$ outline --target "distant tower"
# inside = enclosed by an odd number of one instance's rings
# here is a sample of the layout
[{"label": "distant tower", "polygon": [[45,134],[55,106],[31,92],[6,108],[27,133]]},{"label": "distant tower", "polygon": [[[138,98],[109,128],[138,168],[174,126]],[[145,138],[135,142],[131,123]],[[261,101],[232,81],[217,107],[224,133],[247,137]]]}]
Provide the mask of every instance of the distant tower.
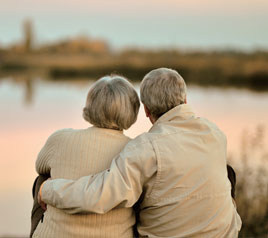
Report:
[{"label": "distant tower", "polygon": [[28,19],[24,21],[23,25],[24,41],[24,48],[26,52],[28,52],[32,50],[33,46],[33,36],[34,38],[33,29],[33,25],[31,20]]}]

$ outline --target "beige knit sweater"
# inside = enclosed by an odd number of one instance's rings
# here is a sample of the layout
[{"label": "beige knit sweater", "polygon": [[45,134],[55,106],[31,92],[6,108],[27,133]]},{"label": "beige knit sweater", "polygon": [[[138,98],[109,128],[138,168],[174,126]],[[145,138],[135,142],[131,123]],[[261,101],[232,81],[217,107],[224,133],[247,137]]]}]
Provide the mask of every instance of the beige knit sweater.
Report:
[{"label": "beige knit sweater", "polygon": [[[66,129],[55,132],[49,137],[45,145],[40,152],[36,164],[36,169],[39,174],[45,174],[50,172],[52,179],[61,178],[77,179],[85,175],[94,174],[109,168],[112,159],[120,152],[130,139],[121,132],[116,130],[106,129],[94,127],[80,130]],[[105,237],[133,237],[133,226],[135,222],[134,214],[132,208],[127,208],[115,209],[103,215],[95,214],[89,214],[69,215],[58,209],[48,206],[44,216],[43,222],[39,223],[33,237],[52,238],[60,238]]]}]

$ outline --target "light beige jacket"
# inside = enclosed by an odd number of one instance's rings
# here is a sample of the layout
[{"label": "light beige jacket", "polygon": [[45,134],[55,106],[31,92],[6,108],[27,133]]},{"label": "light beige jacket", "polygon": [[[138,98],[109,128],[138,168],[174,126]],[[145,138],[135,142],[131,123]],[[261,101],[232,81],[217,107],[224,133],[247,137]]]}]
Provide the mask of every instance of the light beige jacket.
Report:
[{"label": "light beige jacket", "polygon": [[[52,179],[59,178],[77,179],[83,176],[93,173],[97,173],[108,168],[114,156],[118,154],[124,147],[130,139],[120,131],[93,127],[80,130],[66,129],[55,132],[47,141],[45,145],[40,152],[36,164],[36,169],[39,174],[51,172]],[[33,237],[50,238],[84,238],[88,237],[95,238],[113,238],[124,237],[133,238],[133,226],[135,222],[135,217],[132,208],[123,208],[115,209],[105,214],[81,214],[73,215],[67,214],[61,210],[48,205],[47,211],[45,212],[43,222],[39,222],[38,226],[34,233]],[[75,193],[75,197],[80,195]]]},{"label": "light beige jacket", "polygon": [[241,220],[232,201],[231,194],[231,186],[227,177],[226,164],[226,137],[214,124],[205,119],[196,117],[189,106],[186,104],[175,107],[158,119],[148,133],[144,133],[130,142],[112,163],[110,169],[95,175],[89,175],[76,181],[66,180],[59,180],[49,181],[44,184],[42,192],[43,200],[47,203],[64,210],[69,213],[89,212],[98,213],[104,213],[115,207],[131,207],[140,197],[140,221],[138,228],[140,236],[155,237],[204,238],[236,238],[241,227]]}]

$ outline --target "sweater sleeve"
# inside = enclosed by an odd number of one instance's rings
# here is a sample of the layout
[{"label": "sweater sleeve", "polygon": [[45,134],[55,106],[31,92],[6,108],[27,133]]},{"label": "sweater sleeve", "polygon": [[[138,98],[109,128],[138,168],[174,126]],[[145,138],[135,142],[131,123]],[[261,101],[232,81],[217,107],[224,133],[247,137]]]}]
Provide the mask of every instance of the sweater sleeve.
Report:
[{"label": "sweater sleeve", "polygon": [[55,148],[57,144],[57,140],[59,136],[60,133],[59,132],[55,132],[48,138],[45,144],[39,153],[35,164],[35,167],[38,174],[48,174],[50,173],[51,165],[51,161],[53,156],[55,152]]},{"label": "sweater sleeve", "polygon": [[64,210],[68,213],[72,214],[77,213],[97,213],[102,214],[107,212],[116,207],[132,207],[139,198],[143,190],[144,184],[156,173],[157,167],[156,158],[151,154],[152,150],[146,145],[147,152],[143,153],[135,148],[125,148],[123,152],[116,158],[112,162],[110,169],[99,173],[95,175],[91,175],[80,178],[77,181],[61,179],[46,181],[42,189],[42,200],[48,204]]}]

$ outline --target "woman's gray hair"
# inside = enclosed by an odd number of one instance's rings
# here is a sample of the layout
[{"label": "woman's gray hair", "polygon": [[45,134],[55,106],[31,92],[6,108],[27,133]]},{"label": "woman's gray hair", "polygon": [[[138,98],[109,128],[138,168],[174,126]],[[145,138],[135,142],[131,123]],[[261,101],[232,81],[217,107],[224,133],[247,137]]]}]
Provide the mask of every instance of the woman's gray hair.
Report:
[{"label": "woman's gray hair", "polygon": [[103,128],[116,129],[120,130],[127,129],[136,121],[140,105],[138,94],[132,84],[125,78],[121,76],[116,75],[112,75],[103,77],[93,84],[91,88],[88,93],[86,104],[83,110],[83,118],[87,121],[95,126]]},{"label": "woman's gray hair", "polygon": [[154,118],[157,119],[162,115],[171,109],[178,105],[186,103],[186,85],[184,80],[178,72],[174,70],[166,68],[161,68],[150,71],[144,78],[141,83],[140,89],[141,95],[141,100],[146,106]]}]

